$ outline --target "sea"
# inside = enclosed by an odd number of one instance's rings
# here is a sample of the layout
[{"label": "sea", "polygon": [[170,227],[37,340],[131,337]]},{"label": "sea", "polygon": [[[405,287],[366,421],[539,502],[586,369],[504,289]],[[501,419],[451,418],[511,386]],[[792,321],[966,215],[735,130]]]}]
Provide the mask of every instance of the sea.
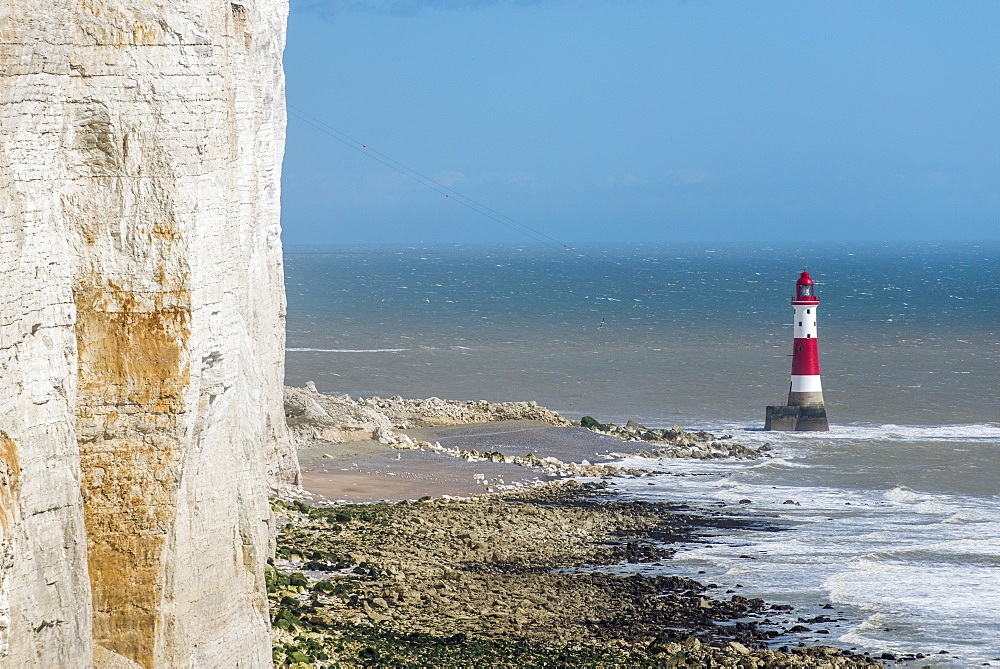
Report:
[{"label": "sea", "polygon": [[[653,477],[616,479],[612,487],[622,498],[682,503],[745,521],[699,542],[681,545],[669,565],[622,565],[622,571],[680,573],[732,593],[795,606],[778,625],[776,645],[825,644],[874,654],[923,655],[912,666],[956,667],[1000,665],[1000,242],[822,243],[804,239],[792,244],[528,245],[286,246],[287,334],[286,379],[293,386],[313,380],[322,392],[336,394],[536,401],[574,420],[588,414],[602,422],[708,430],[750,445],[772,444],[771,457],[754,461],[652,461],[633,457],[624,464],[657,469]],[[820,365],[831,431],[822,433],[764,432],[765,405],[785,403],[789,383],[793,284],[804,269],[817,281]]]}]

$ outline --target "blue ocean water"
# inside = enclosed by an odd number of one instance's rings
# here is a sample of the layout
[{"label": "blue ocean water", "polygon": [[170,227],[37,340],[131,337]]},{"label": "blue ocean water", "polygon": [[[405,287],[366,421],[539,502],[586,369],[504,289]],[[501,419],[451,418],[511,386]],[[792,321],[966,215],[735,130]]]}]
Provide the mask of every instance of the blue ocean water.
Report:
[{"label": "blue ocean water", "polygon": [[[667,245],[564,248],[534,247],[291,247],[285,251],[288,302],[287,381],[298,386],[312,379],[323,392],[369,395],[536,401],[574,419],[589,413],[601,420],[726,431],[745,443],[772,442],[776,457],[759,463],[668,463],[656,479],[617,482],[623,495],[711,504],[767,519],[782,530],[731,534],[682,554],[669,568],[689,568],[699,578],[827,614],[834,605],[840,620],[790,638],[880,651],[933,653],[935,666],[1000,663],[1000,243],[803,244]],[[820,359],[831,432],[822,434],[763,433],[764,405],[784,402],[790,368],[792,287],[803,268],[817,280]]]}]

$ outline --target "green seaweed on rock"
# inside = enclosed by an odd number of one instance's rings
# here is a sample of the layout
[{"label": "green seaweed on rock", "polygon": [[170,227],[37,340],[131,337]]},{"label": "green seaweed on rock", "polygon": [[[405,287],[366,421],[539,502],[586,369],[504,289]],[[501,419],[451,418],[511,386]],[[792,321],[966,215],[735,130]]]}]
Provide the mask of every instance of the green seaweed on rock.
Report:
[{"label": "green seaweed on rock", "polygon": [[[741,621],[778,610],[757,599],[712,600],[708,587],[681,577],[625,577],[579,570],[585,566],[662,559],[669,549],[645,550],[651,536],[667,542],[691,536],[696,518],[677,514],[666,505],[595,501],[601,486],[571,482],[507,495],[465,500],[427,500],[419,504],[340,505],[286,509],[278,540],[278,557],[265,573],[272,613],[275,664],[286,668],[368,666],[415,667],[503,666],[608,667],[697,666],[877,667],[861,658],[842,656],[838,650],[797,649],[794,654],[762,650],[756,623]],[[328,518],[349,514],[351,520],[338,532],[331,531]],[[332,571],[308,568],[309,562],[340,567]],[[657,638],[666,626],[675,636]]]}]

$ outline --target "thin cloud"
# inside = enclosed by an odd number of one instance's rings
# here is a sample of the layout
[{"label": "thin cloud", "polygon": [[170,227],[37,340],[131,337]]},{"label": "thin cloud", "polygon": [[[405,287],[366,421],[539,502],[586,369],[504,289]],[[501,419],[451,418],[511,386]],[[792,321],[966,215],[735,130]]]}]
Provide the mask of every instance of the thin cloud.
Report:
[{"label": "thin cloud", "polygon": [[439,184],[447,188],[466,185],[488,185],[519,186],[538,183],[535,175],[524,172],[498,172],[486,173],[476,176],[470,176],[460,171],[451,170],[439,173],[434,180]]},{"label": "thin cloud", "polygon": [[450,187],[468,182],[469,181],[463,173],[459,171],[447,171],[437,175],[435,180],[440,184],[446,187]]},{"label": "thin cloud", "polygon": [[710,172],[699,169],[678,169],[668,171],[660,176],[638,176],[634,174],[627,174],[623,176],[609,175],[600,180],[600,185],[607,188],[651,187],[668,186],[694,186],[715,180],[715,176]]}]

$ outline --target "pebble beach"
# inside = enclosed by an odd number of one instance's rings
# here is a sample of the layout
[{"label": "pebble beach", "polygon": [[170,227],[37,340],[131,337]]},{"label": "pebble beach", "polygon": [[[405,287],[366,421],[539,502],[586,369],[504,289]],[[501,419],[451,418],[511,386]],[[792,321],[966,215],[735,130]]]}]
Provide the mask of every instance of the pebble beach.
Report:
[{"label": "pebble beach", "polygon": [[281,527],[277,558],[269,574],[276,659],[302,657],[319,666],[637,666],[800,667],[879,667],[878,661],[828,646],[767,648],[769,616],[784,615],[789,607],[746,597],[712,584],[679,577],[625,577],[602,571],[601,567],[626,562],[670,562],[673,542],[694,540],[703,528],[727,523],[725,518],[703,516],[683,506],[615,502],[604,495],[601,484],[571,481],[465,498],[438,497],[415,502],[309,505],[299,502],[276,504]]},{"label": "pebble beach", "polygon": [[[353,434],[377,433],[379,438],[336,443],[313,439],[300,445],[305,497],[274,502],[279,525],[278,555],[268,575],[277,662],[307,661],[314,666],[575,666],[878,667],[882,660],[840,648],[803,644],[775,647],[767,642],[785,631],[792,606],[741,596],[740,591],[685,577],[616,574],[610,567],[623,564],[668,566],[676,544],[712,541],[706,533],[744,522],[738,518],[678,504],[619,501],[601,479],[622,476],[640,480],[649,473],[638,467],[625,471],[602,461],[623,456],[622,450],[644,457],[685,457],[768,456],[708,435],[602,425],[587,430],[557,416],[518,418],[469,423],[442,418],[458,405],[394,403],[394,412],[345,419],[356,407],[376,407],[378,401],[316,398],[331,413],[348,408],[335,423],[351,425]],[[631,431],[672,440],[660,444],[626,440]],[[320,431],[331,422],[313,413],[314,428]]]}]

